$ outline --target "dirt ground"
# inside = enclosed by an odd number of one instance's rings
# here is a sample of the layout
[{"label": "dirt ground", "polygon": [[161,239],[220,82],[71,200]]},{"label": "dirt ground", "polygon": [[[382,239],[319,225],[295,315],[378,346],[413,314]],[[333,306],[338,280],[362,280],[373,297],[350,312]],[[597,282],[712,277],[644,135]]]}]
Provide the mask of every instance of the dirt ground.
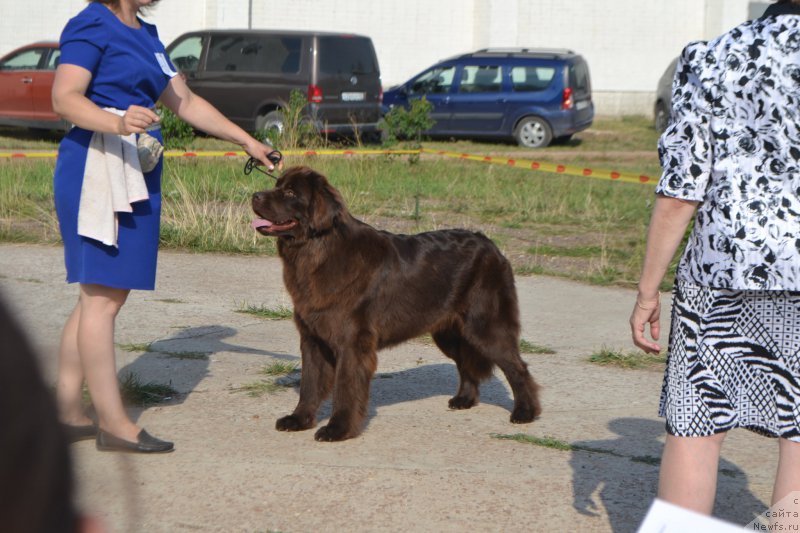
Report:
[{"label": "dirt ground", "polygon": [[[276,258],[161,253],[157,291],[133,293],[118,320],[117,341],[121,344],[151,344],[148,353],[117,350],[120,372],[134,372],[141,380],[170,384],[179,393],[165,404],[133,411],[136,420],[152,434],[175,441],[177,450],[169,455],[141,456],[97,452],[91,440],[72,445],[82,508],[101,517],[113,532],[219,531],[223,532],[556,531],[635,531],[654,497],[664,430],[656,414],[661,372],[597,367],[585,359],[601,348],[631,350],[627,321],[634,294],[631,290],[588,286],[548,277],[517,277],[525,340],[554,349],[556,354],[524,356],[542,389],[543,416],[531,425],[512,425],[508,420],[513,399],[500,374],[482,386],[481,404],[468,411],[448,411],[447,400],[458,387],[455,366],[432,346],[414,342],[380,353],[367,425],[361,437],[340,443],[316,443],[312,431],[285,434],[274,429],[275,419],[293,410],[298,392],[290,387],[256,398],[234,389],[266,379],[259,371],[274,361],[299,362],[298,336],[291,321],[271,321],[236,312],[244,305],[291,306],[282,286],[280,262]],[[16,312],[41,356],[45,373],[52,381],[60,329],[76,299],[77,287],[65,284],[61,249],[46,246],[0,245],[0,293]],[[777,444],[742,430],[729,435],[721,468],[717,515],[743,526],[767,508],[776,462]],[[570,443],[569,451],[495,438],[518,433]],[[327,404],[319,415],[322,424],[330,413]],[[179,357],[188,352],[208,357]]]}]

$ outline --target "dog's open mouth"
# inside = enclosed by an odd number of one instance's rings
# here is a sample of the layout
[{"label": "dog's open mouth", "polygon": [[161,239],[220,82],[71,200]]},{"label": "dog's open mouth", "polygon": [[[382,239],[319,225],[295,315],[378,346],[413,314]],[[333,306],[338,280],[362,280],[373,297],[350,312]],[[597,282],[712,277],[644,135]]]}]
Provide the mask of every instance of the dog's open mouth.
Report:
[{"label": "dog's open mouth", "polygon": [[286,221],[274,222],[261,218],[257,218],[250,224],[254,229],[260,233],[266,235],[289,230],[290,229],[297,225],[297,221],[292,219]]}]

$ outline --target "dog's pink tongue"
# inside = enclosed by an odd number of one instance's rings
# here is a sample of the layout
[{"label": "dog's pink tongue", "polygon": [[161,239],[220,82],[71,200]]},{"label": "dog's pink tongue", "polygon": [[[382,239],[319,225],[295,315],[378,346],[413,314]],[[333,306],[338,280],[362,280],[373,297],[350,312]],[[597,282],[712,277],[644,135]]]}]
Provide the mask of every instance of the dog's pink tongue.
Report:
[{"label": "dog's pink tongue", "polygon": [[251,222],[251,227],[254,229],[258,229],[264,227],[269,227],[273,225],[273,223],[272,222],[265,219],[259,218],[256,219]]}]

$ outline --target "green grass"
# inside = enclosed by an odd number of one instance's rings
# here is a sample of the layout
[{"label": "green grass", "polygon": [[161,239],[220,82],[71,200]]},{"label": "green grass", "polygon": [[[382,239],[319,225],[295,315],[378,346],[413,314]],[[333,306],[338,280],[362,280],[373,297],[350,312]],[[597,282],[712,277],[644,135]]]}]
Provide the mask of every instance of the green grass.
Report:
[{"label": "green grass", "polygon": [[[639,275],[648,220],[654,197],[652,186],[575,177],[427,155],[414,164],[407,156],[343,157],[287,156],[287,165],[306,164],[326,175],[342,194],[352,214],[379,228],[404,234],[451,227],[463,227],[484,232],[508,255],[517,274],[546,274],[602,284],[634,285]],[[252,231],[250,199],[253,192],[273,185],[256,172],[246,177],[242,172],[244,159],[167,158],[163,177],[162,248],[201,252],[275,255],[275,240]],[[577,135],[569,144],[528,151],[515,145],[473,142],[426,142],[425,147],[481,154],[513,154],[516,158],[538,159],[654,175],[659,173],[652,122],[642,117],[611,119],[599,117],[591,129]],[[52,177],[54,160],[0,160],[0,241],[58,243],[58,225],[52,206]],[[230,145],[210,139],[196,139],[190,149],[231,149]],[[0,146],[17,143],[18,147],[43,147],[32,139],[3,137],[0,131]],[[288,318],[285,311],[278,310],[278,315],[264,318]],[[258,316],[260,308],[250,310]]]},{"label": "green grass", "polygon": [[136,374],[130,373],[120,380],[120,390],[123,401],[126,405],[133,405],[145,407],[165,402],[172,399],[177,393],[171,386],[152,382],[143,383]]},{"label": "green grass", "polygon": [[268,394],[273,394],[287,389],[287,386],[278,384],[272,381],[268,381],[260,380],[237,387],[231,389],[232,392],[243,392],[251,397],[258,398]]},{"label": "green grass", "polygon": [[662,367],[667,360],[663,354],[654,355],[641,352],[625,352],[604,347],[589,356],[588,361],[600,365],[628,369],[644,369]]},{"label": "green grass", "polygon": [[564,451],[570,451],[575,448],[570,444],[550,436],[540,437],[536,437],[526,434],[518,433],[516,434],[490,434],[494,438],[504,440],[511,440],[516,442],[528,444]]},{"label": "green grass", "polygon": [[530,342],[525,339],[520,339],[520,353],[539,354],[554,354],[557,352],[549,347],[536,344]]},{"label": "green grass", "polygon": [[433,339],[432,335],[428,334],[424,334],[413,339],[413,342],[429,346],[435,346],[435,342]]},{"label": "green grass", "polygon": [[179,352],[166,351],[153,348],[153,343],[130,343],[126,344],[117,344],[117,347],[126,352],[151,353],[155,353],[178,359],[207,360],[210,354],[209,352],[189,351],[177,351]]},{"label": "green grass", "polygon": [[260,369],[259,374],[269,376],[273,379],[266,380],[258,380],[236,387],[230,388],[231,392],[243,392],[252,397],[261,397],[268,394],[273,394],[291,388],[299,383],[299,377],[295,378],[289,378],[283,377],[290,375],[299,370],[299,364],[292,362],[276,361]]},{"label": "green grass", "polygon": [[[513,153],[528,152],[527,159],[541,159],[553,157],[567,150],[586,152],[608,152],[617,153],[621,151],[655,151],[658,138],[651,119],[643,116],[628,116],[622,117],[600,116],[595,118],[591,128],[577,134],[567,144],[553,144],[545,148],[533,150],[525,150],[511,142],[501,144],[497,143],[467,140],[427,142],[423,144],[443,150],[484,153],[488,150],[497,153]],[[619,158],[609,155],[607,160],[619,162]]]},{"label": "green grass", "polygon": [[261,370],[261,374],[269,376],[283,376],[299,370],[299,363],[278,361],[266,366]]},{"label": "green grass", "polygon": [[293,318],[293,310],[285,306],[269,307],[253,305],[244,303],[240,305],[240,308],[235,312],[253,315],[262,318],[270,320],[287,320]]},{"label": "green grass", "polygon": [[126,344],[117,344],[117,347],[124,351],[129,352],[143,352],[141,353],[151,352],[152,343],[128,343]]},{"label": "green grass", "polygon": [[509,440],[524,444],[528,444],[563,451],[579,451],[603,454],[615,457],[628,459],[631,461],[656,466],[660,465],[660,458],[652,455],[635,456],[624,454],[611,450],[578,444],[571,444],[551,436],[537,437],[530,435],[521,433],[513,434],[498,434],[494,433],[489,435],[494,439]]}]

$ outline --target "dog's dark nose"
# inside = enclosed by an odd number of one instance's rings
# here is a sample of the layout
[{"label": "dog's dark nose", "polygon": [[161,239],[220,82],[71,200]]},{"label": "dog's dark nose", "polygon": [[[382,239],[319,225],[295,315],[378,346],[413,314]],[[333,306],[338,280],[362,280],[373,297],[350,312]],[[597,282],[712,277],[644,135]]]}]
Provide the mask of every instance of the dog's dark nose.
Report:
[{"label": "dog's dark nose", "polygon": [[263,192],[258,192],[254,193],[252,198],[254,202],[258,202],[262,201],[264,195]]}]

